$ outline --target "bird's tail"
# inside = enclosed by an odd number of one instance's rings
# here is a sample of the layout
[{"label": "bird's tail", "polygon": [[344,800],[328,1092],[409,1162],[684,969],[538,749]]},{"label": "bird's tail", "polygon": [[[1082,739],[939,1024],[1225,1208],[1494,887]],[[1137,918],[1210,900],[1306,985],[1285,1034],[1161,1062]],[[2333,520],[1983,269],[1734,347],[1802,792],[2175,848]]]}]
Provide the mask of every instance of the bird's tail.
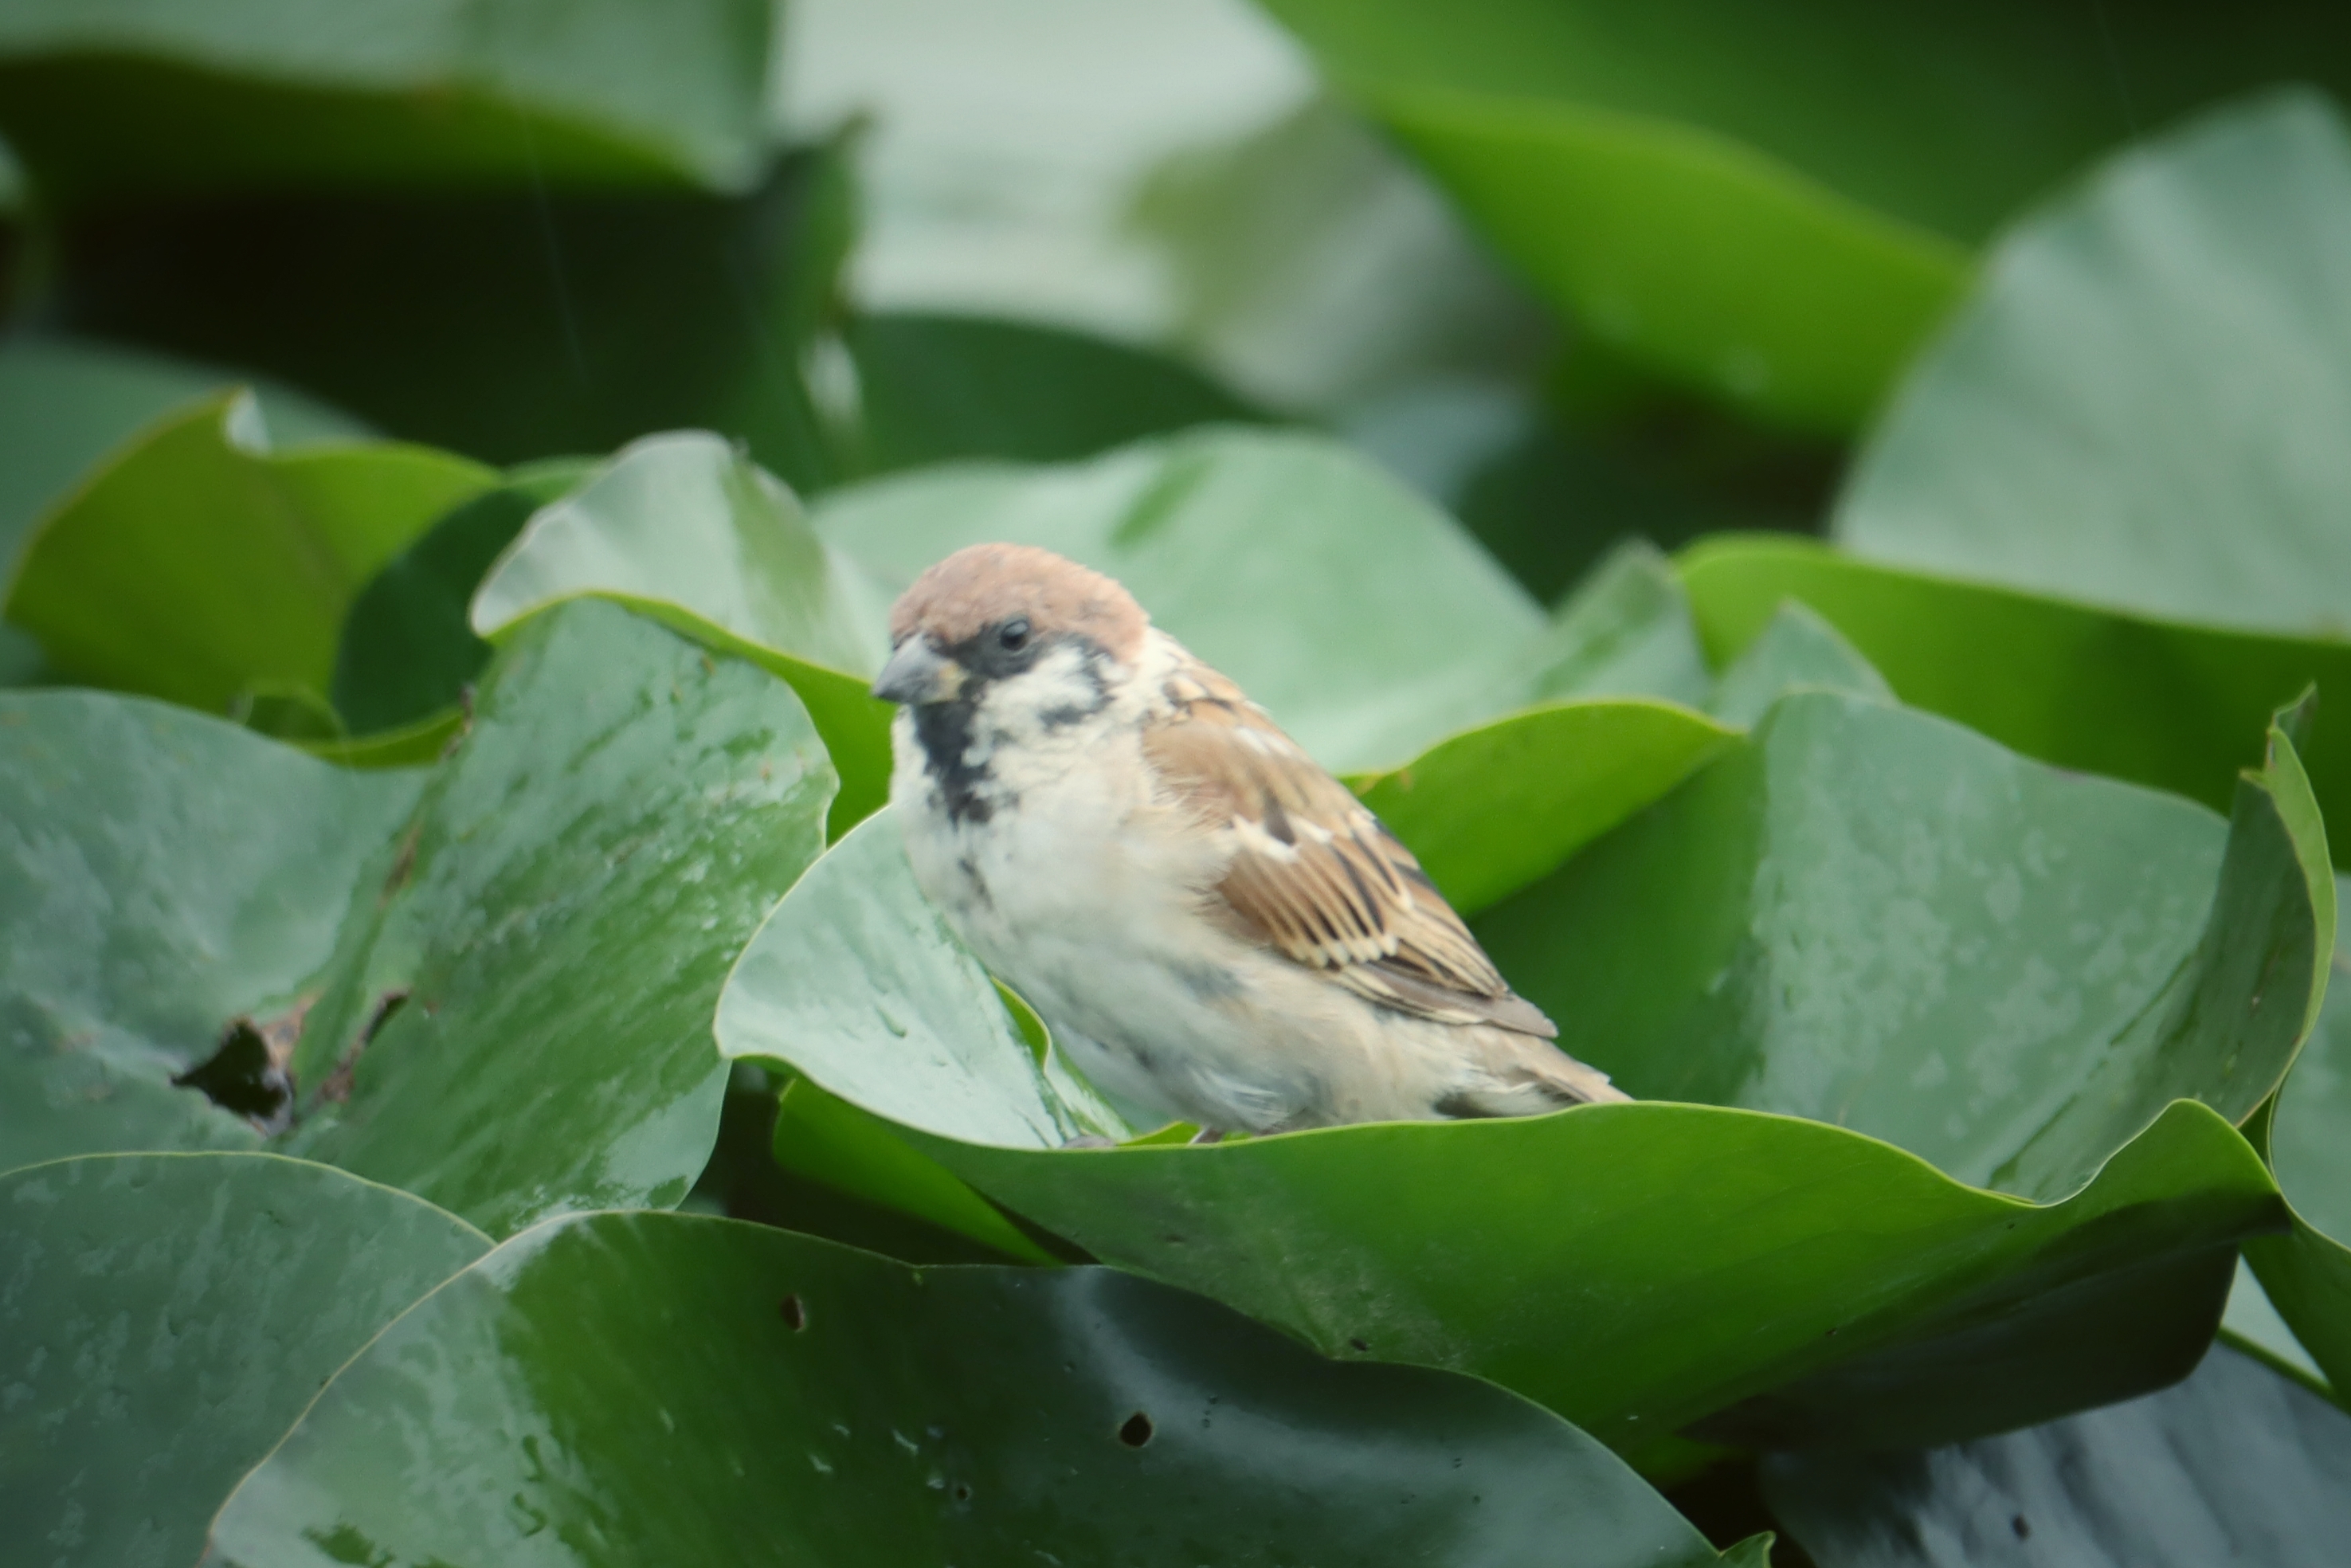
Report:
[{"label": "bird's tail", "polygon": [[1450,1118],[1509,1117],[1538,1114],[1578,1104],[1629,1102],[1631,1097],[1613,1085],[1607,1074],[1569,1055],[1542,1040],[1494,1030],[1476,1078],[1446,1096],[1437,1110]]}]

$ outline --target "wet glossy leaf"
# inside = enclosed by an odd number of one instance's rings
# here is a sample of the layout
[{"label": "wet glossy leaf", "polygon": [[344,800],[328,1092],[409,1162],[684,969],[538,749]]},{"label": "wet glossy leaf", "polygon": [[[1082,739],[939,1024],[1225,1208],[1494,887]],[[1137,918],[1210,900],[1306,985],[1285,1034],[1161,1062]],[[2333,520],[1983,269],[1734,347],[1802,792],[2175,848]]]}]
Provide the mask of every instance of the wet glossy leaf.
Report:
[{"label": "wet glossy leaf", "polygon": [[488,1239],[419,1199],[321,1166],[260,1154],[144,1154],[74,1158],[0,1174],[0,1348],[9,1397],[0,1422],[0,1500],[12,1561],[180,1568],[198,1556],[210,1519],[246,1470],[264,1458],[335,1371],[399,1312],[488,1249]]},{"label": "wet glossy leaf", "polygon": [[2351,1524],[2351,1416],[2249,1358],[2217,1348],[2186,1383],[2159,1394],[2017,1433],[1941,1449],[1877,1454],[1815,1453],[1767,1459],[1763,1481],[1773,1508],[1821,1568],[2199,1568],[2217,1563],[2262,1563],[2270,1568],[2321,1568],[2339,1562]]},{"label": "wet glossy leaf", "polygon": [[106,208],[69,216],[57,230],[56,315],[72,329],[266,371],[332,399],[389,433],[506,465],[559,455],[605,452],[653,431],[700,425],[745,441],[760,460],[805,487],[828,482],[832,460],[799,365],[833,308],[834,277],[851,238],[848,173],[836,147],[778,154],[742,195],[577,190],[551,193],[525,180],[487,191],[287,193]]},{"label": "wet glossy leaf", "polygon": [[2202,1106],[2174,1106],[2068,1201],[2041,1207],[1962,1186],[1906,1153],[1844,1129],[1749,1111],[1656,1103],[1586,1108],[1535,1120],[1350,1127],[1200,1147],[1059,1148],[1073,1131],[1130,1132],[1030,1046],[921,897],[885,812],[843,841],[797,885],[743,957],[718,1007],[717,1036],[728,1054],[776,1061],[870,1114],[978,1191],[1106,1260],[1216,1296],[1326,1351],[1471,1370],[1545,1403],[1621,1449],[1636,1450],[1709,1415],[1730,1441],[1929,1441],[2001,1428],[2142,1391],[2182,1374],[2209,1340],[2229,1283],[2236,1238],[2282,1223],[2275,1193],[2243,1139]]},{"label": "wet glossy leaf", "polygon": [[[2333,964],[2335,985],[2325,1000],[2320,1018],[2257,1137],[2294,1213],[2294,1230],[2286,1237],[2261,1239],[2247,1252],[2272,1302],[2336,1391],[2351,1391],[2351,934],[2338,922]],[[2337,878],[2338,899],[2351,893],[2351,878]]]},{"label": "wet glossy leaf", "polygon": [[2155,615],[2274,632],[2341,637],[2351,630],[2351,537],[2338,524],[2351,497],[2351,309],[2341,258],[2351,246],[2351,137],[2324,98],[2298,89],[2220,110],[2118,158],[2009,235],[1992,255],[1977,292],[1909,379],[1858,462],[1835,513],[1836,536],[1865,556]]},{"label": "wet glossy leaf", "polygon": [[1648,592],[1635,560],[1583,620],[1571,613],[1555,626],[1454,521],[1355,455],[1322,437],[1220,429],[1140,444],[1086,464],[1032,469],[972,464],[862,485],[830,496],[816,508],[819,531],[895,591],[936,559],[967,544],[999,539],[1043,546],[1118,577],[1162,626],[1236,680],[1325,765],[1345,769],[1389,768],[1454,730],[1552,695],[1683,691],[1698,666],[1673,652],[1671,617],[1684,612],[1669,583]]},{"label": "wet glossy leaf", "polygon": [[1491,0],[1436,14],[1404,3],[1274,0],[1270,8],[1308,43],[1332,78],[1404,137],[1486,234],[1554,304],[1646,361],[1775,418],[1835,430],[1857,424],[1963,279],[1967,250],[2012,211],[2106,145],[2234,89],[2299,75],[2342,56],[2334,17],[2274,3],[2215,18],[2158,9],[2055,15],[2022,3],[1926,12],[1830,2],[1763,11],[1708,0],[1646,7]]},{"label": "wet glossy leaf", "polygon": [[[805,1237],[715,1218],[639,1214],[580,1217],[519,1236],[405,1317],[335,1380],[298,1428],[223,1510],[206,1561],[228,1568],[344,1562],[529,1561],[560,1564],[779,1561],[1218,1563],[1531,1561],[1573,1564],[1699,1564],[1718,1560],[1705,1540],[1614,1458],[1562,1422],[1496,1389],[1416,1369],[1335,1365],[1211,1303],[1107,1270],[908,1267]],[[1343,1434],[1349,1459],[1334,1469],[1329,1445]]]},{"label": "wet glossy leaf", "polygon": [[412,772],[348,772],[213,717],[148,700],[64,691],[0,694],[0,1167],[99,1150],[254,1145],[255,1129],[171,1080],[207,1059],[235,1019],[275,1020],[299,1008],[354,904],[364,908],[363,871],[413,809],[421,780]]},{"label": "wet glossy leaf", "polygon": [[[1725,664],[1761,634],[1783,600],[1793,598],[1821,614],[1881,672],[1903,702],[1952,717],[2025,754],[2071,768],[2151,784],[2228,810],[2238,768],[2258,763],[2267,716],[2314,682],[2327,706],[2351,691],[2351,643],[2188,626],[1857,560],[1804,540],[1729,538],[1698,545],[1680,558],[1681,574],[1709,657]],[[2351,821],[2351,724],[2325,718],[2314,726],[2304,753],[2318,803],[2336,822]]]},{"label": "wet glossy leaf", "polygon": [[963,458],[1001,458],[1040,463],[1081,459],[1136,439],[1204,423],[1259,422],[1264,416],[1193,368],[1165,356],[1069,329],[987,318],[908,312],[877,312],[852,319],[843,336],[856,369],[862,464],[876,473]]},{"label": "wet glossy leaf", "polygon": [[1516,987],[1560,1022],[1562,1048],[1608,1071],[1633,1094],[1771,1110],[1852,1127],[1899,1145],[1959,1179],[2047,1202],[2074,1190],[2173,1099],[2201,1098],[2235,1122],[2251,1114],[2283,1075],[2323,989],[2335,919],[2324,832],[2290,744],[2273,731],[2272,771],[2242,780],[2232,825],[2179,798],[2034,765],[1947,721],[1869,700],[1814,691],[1783,698],[1753,734],[1673,795],[1542,883],[1482,915],[1476,931]]},{"label": "wet glossy leaf", "polygon": [[885,799],[889,770],[888,707],[870,695],[870,679],[887,652],[886,594],[853,559],[820,540],[791,492],[715,435],[687,433],[648,438],[630,445],[575,494],[540,512],[483,581],[470,611],[474,630],[492,639],[542,607],[580,595],[607,595],[718,649],[758,662],[789,683],[808,707],[844,782],[832,818],[838,833]]},{"label": "wet glossy leaf", "polygon": [[595,465],[585,460],[559,460],[517,469],[502,486],[460,503],[383,566],[354,597],[340,633],[330,693],[334,708],[353,733],[373,734],[414,724],[457,706],[462,691],[489,661],[490,646],[472,632],[467,610],[478,583],[538,507],[555,500],[588,476]]},{"label": "wet glossy leaf", "polygon": [[567,7],[559,26],[525,5],[503,4],[460,16],[423,0],[395,0],[360,26],[292,0],[202,8],[9,0],[0,24],[0,128],[50,200],[329,183],[475,184],[546,179],[560,183],[740,183],[762,147],[763,64],[771,10],[758,0],[696,0],[653,14],[625,0],[593,0]]},{"label": "wet glossy leaf", "polygon": [[496,1235],[566,1209],[678,1202],[710,1154],[727,1069],[708,1034],[718,988],[744,939],[819,852],[834,778],[805,711],[789,687],[752,664],[712,654],[614,605],[559,605],[519,627],[484,680],[471,732],[429,780],[413,821],[371,865],[381,892],[354,911],[293,1061],[307,1104],[290,1149],[421,1194]]},{"label": "wet glossy leaf", "polygon": [[167,420],[107,464],[40,525],[25,548],[5,601],[7,618],[39,639],[50,667],[71,681],[144,693],[216,712],[255,685],[281,685],[327,692],[343,614],[352,597],[382,563],[454,504],[495,484],[496,474],[445,453],[385,444],[271,452],[244,393],[216,397]]}]

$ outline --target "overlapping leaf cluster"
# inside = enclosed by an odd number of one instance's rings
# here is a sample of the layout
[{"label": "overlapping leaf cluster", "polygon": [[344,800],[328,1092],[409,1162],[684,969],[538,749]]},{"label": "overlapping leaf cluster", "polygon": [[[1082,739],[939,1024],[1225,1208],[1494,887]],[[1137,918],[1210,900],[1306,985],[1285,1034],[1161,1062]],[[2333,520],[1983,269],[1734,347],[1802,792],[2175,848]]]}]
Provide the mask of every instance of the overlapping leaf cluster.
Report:
[{"label": "overlapping leaf cluster", "polygon": [[[1766,1561],[1774,1527],[1820,1563],[1960,1560],[2030,1538],[2133,1561],[2325,1561],[2351,1516],[2351,1033],[2327,829],[2351,816],[2344,509],[2351,501],[2351,132],[2312,90],[2241,97],[2116,152],[2020,216],[2025,198],[2118,140],[2053,62],[2091,45],[2006,6],[1937,27],[1825,4],[1769,31],[1708,0],[1628,19],[1593,6],[1270,6],[1640,392],[1858,443],[1828,533],[1617,546],[1548,607],[1448,513],[1311,421],[1276,422],[1176,362],[1062,330],[849,308],[837,273],[855,241],[849,141],[777,151],[761,119],[770,12],[754,0],[407,14],[355,32],[287,0],[204,13],[0,0],[0,123],[37,195],[37,319],[0,356],[0,1512],[25,1563]],[[981,538],[1038,542],[1119,575],[1164,626],[1236,678],[1408,841],[1516,985],[1637,1100],[1520,1121],[1357,1126],[1202,1146],[1124,1118],[924,904],[887,810],[888,711],[867,695],[890,597],[932,559]],[[2140,18],[2102,47],[2176,65],[2141,112],[2168,117],[2264,81],[2309,21],[2280,13],[2217,45]],[[2003,141],[1949,134],[1988,120],[1953,53],[2001,77]],[[1566,376],[1561,418],[1593,418],[1593,386]],[[1540,494],[1492,540],[1545,527]]]}]

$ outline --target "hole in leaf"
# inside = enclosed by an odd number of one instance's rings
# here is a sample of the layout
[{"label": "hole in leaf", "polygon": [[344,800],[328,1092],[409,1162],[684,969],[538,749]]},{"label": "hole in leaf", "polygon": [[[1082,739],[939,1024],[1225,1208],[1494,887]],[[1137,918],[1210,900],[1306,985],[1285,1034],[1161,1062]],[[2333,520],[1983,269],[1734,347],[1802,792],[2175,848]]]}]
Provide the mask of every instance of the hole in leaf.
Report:
[{"label": "hole in leaf", "polygon": [[1150,1443],[1155,1434],[1154,1425],[1146,1414],[1136,1411],[1118,1429],[1119,1439],[1130,1448],[1140,1448]]},{"label": "hole in leaf", "polygon": [[251,1019],[239,1018],[229,1024],[210,1058],[172,1079],[172,1085],[198,1090],[221,1109],[248,1119],[266,1135],[285,1130],[289,1116],[293,1096],[291,1082],[263,1031]]},{"label": "hole in leaf", "polygon": [[789,1328],[795,1332],[801,1332],[807,1325],[807,1317],[802,1302],[796,1293],[785,1296],[779,1303],[779,1314]]},{"label": "hole in leaf", "polygon": [[957,1502],[968,1502],[972,1496],[972,1490],[967,1483],[957,1482],[953,1489],[953,1495]]}]

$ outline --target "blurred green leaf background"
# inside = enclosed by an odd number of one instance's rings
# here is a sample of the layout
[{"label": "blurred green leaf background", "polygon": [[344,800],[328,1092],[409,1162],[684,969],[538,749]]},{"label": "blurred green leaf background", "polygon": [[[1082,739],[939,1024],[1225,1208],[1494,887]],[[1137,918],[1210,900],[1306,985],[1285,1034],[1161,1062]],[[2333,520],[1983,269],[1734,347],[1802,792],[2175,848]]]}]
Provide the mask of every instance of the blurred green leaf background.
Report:
[{"label": "blurred green leaf background", "polygon": [[[0,1565],[746,1563],[2337,1563],[2351,1522],[2351,1003],[2334,844],[2351,822],[2351,22],[2306,0],[2220,7],[1350,0],[0,0]],[[1196,1146],[1100,1093],[921,898],[886,800],[889,710],[869,695],[891,598],[942,554],[988,538],[1040,543],[1119,576],[1161,624],[1238,681],[1411,846],[1513,982],[1637,1100],[1520,1121],[1353,1126]]]}]

